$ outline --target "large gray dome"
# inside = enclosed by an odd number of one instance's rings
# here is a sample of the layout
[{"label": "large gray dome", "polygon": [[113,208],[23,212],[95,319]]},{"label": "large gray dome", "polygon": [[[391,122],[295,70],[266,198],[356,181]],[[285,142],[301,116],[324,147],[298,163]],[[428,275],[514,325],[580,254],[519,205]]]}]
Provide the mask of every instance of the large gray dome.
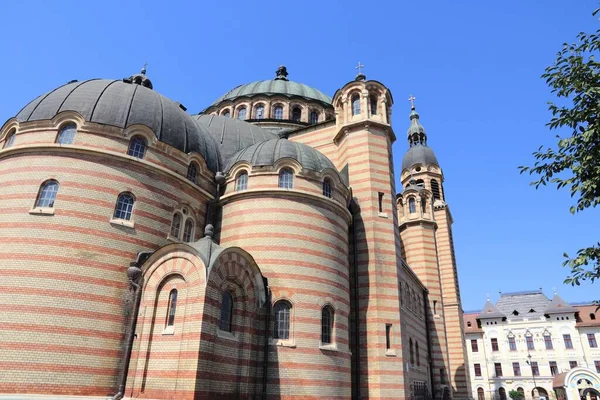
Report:
[{"label": "large gray dome", "polygon": [[304,84],[285,80],[264,80],[250,83],[239,86],[231,90],[216,100],[212,105],[216,105],[226,100],[233,100],[240,97],[252,97],[258,95],[282,95],[288,97],[292,97],[296,96],[311,100],[316,100],[331,106],[331,98],[320,91]]},{"label": "large gray dome", "polygon": [[15,118],[20,122],[25,122],[51,119],[61,112],[69,110],[79,113],[87,121],[124,128],[137,124],[145,125],[153,131],[159,141],[166,143],[186,153],[194,151],[202,155],[213,172],[218,171],[220,166],[217,145],[204,126],[199,124],[176,103],[145,86],[138,84],[115,80],[94,79],[81,82],[71,82],[38,97],[23,108]]},{"label": "large gray dome", "polygon": [[425,145],[414,145],[406,152],[402,160],[402,170],[408,169],[417,164],[426,165],[434,165],[439,166],[437,159],[432,149]]},{"label": "large gray dome", "polygon": [[221,161],[221,165],[227,165],[229,159],[240,150],[261,142],[271,139],[277,139],[277,135],[258,126],[238,119],[212,115],[194,115],[193,118],[206,129],[218,145]]},{"label": "large gray dome", "polygon": [[242,150],[230,158],[224,171],[227,172],[235,164],[240,161],[244,161],[253,166],[273,166],[279,159],[292,158],[299,162],[302,167],[309,170],[320,172],[326,169],[331,169],[337,171],[334,165],[327,157],[317,150],[307,145],[295,142],[285,139],[272,139],[251,146]]}]

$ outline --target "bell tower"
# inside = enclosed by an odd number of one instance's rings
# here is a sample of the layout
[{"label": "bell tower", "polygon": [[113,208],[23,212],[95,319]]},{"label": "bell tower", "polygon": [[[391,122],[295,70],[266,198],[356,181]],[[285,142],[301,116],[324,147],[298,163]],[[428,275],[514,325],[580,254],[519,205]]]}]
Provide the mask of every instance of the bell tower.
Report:
[{"label": "bell tower", "polygon": [[420,122],[420,117],[414,105],[415,98],[411,95],[410,125],[407,134],[409,148],[402,161],[401,181],[404,189],[397,199],[397,203],[402,256],[411,268],[428,289],[428,321],[430,328],[431,358],[430,364],[433,380],[434,396],[443,398],[468,399],[471,394],[463,327],[462,310],[451,226],[453,221],[443,190],[443,174],[434,152],[427,144],[427,134]]}]

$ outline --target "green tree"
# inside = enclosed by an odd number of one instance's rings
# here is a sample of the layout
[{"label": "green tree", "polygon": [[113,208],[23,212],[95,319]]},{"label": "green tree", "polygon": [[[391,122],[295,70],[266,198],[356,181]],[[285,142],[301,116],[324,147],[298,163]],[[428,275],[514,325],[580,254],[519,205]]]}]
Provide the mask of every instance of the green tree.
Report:
[{"label": "green tree", "polygon": [[[591,34],[579,33],[576,43],[570,44],[564,43],[553,65],[547,67],[542,77],[560,101],[560,105],[552,102],[548,105],[553,117],[547,125],[551,130],[564,129],[571,132],[571,136],[563,137],[557,135],[556,147],[540,147],[533,155],[536,161],[533,166],[520,166],[521,173],[527,172],[538,177],[532,183],[537,189],[541,185],[554,184],[558,189],[568,188],[576,203],[569,210],[573,214],[595,206],[600,202],[600,64],[595,58],[600,50],[600,29]],[[564,282],[573,285],[579,285],[581,281],[600,279],[600,242],[589,247],[580,249],[575,257],[564,254],[566,259],[563,264],[571,269],[570,275]],[[598,8],[593,13],[594,17],[600,10]]]},{"label": "green tree", "polygon": [[524,395],[519,392],[520,391],[514,390],[510,390],[509,393],[509,397],[513,400],[520,400],[524,398]]}]

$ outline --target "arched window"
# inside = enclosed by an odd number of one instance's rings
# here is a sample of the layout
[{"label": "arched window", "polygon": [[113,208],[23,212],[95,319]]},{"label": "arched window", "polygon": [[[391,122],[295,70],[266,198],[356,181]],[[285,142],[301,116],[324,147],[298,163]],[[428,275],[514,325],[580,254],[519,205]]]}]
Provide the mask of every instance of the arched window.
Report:
[{"label": "arched window", "polygon": [[178,294],[176,289],[172,289],[169,294],[169,300],[167,312],[166,325],[168,327],[173,327],[176,313],[177,298],[177,294]]},{"label": "arched window", "polygon": [[325,306],[322,310],[321,336],[321,340],[322,344],[328,344],[332,343],[332,336],[334,321],[334,313],[333,309],[329,306]]},{"label": "arched window", "polygon": [[419,179],[417,180],[416,181],[416,185],[424,188],[425,186],[424,181],[423,179]]},{"label": "arched window", "polygon": [[507,400],[506,391],[503,387],[502,387],[498,389],[498,393],[500,398],[500,400]]},{"label": "arched window", "polygon": [[222,115],[225,117],[229,118],[231,115],[230,110],[228,109],[226,109],[223,113]]},{"label": "arched window", "polygon": [[279,176],[279,188],[293,189],[293,172],[290,168],[284,168],[280,171]]},{"label": "arched window", "polygon": [[319,119],[319,113],[315,111],[312,111],[310,114],[310,123],[313,124],[317,124]]},{"label": "arched window", "polygon": [[113,217],[116,219],[130,220],[132,216],[132,212],[135,200],[134,196],[130,193],[125,192],[118,195],[116,206]]},{"label": "arched window", "polygon": [[242,191],[247,189],[248,179],[248,175],[246,171],[243,171],[238,174],[236,181],[236,191]]},{"label": "arched window", "polygon": [[43,207],[50,208],[54,207],[55,200],[59,187],[59,183],[55,180],[48,180],[41,185],[35,205],[35,207]]},{"label": "arched window", "polygon": [[409,339],[409,343],[410,359],[410,364],[413,365],[415,364],[414,353],[414,348],[412,339],[413,338]]},{"label": "arched window", "polygon": [[145,139],[139,136],[135,136],[131,139],[128,150],[128,155],[141,159],[143,159],[146,151],[147,144]]},{"label": "arched window", "polygon": [[176,212],[173,216],[172,224],[171,227],[170,236],[174,238],[179,238],[182,219],[182,215],[178,212]]},{"label": "arched window", "polygon": [[12,146],[14,142],[16,134],[14,129],[13,131],[7,134],[6,140],[4,144],[4,148],[8,148]]},{"label": "arched window", "polygon": [[322,188],[323,190],[323,195],[329,198],[333,197],[332,196],[332,188],[331,181],[327,178],[325,178],[323,182]]},{"label": "arched window", "polygon": [[370,103],[370,111],[371,115],[377,115],[377,97],[375,94],[371,94],[369,97]]},{"label": "arched window", "polygon": [[[518,391],[524,399],[525,396],[524,395],[524,388],[522,387],[518,387],[517,389],[517,393]],[[484,390],[480,388],[482,391]]]},{"label": "arched window", "polygon": [[195,162],[191,162],[188,167],[186,178],[190,181],[194,183],[196,183],[197,182],[198,168],[197,164]]},{"label": "arched window", "polygon": [[485,400],[484,389],[480,387],[480,388],[477,389],[477,400]]},{"label": "arched window", "polygon": [[471,321],[468,321],[467,323],[467,327],[471,327],[472,325]]},{"label": "arched window", "polygon": [[409,206],[409,211],[412,215],[412,213],[416,213],[416,208],[415,199],[412,197],[410,197],[408,202]]},{"label": "arched window", "polygon": [[273,110],[273,118],[279,120],[283,119],[283,107],[279,105],[276,105]]},{"label": "arched window", "polygon": [[360,109],[360,97],[358,94],[354,94],[351,99],[352,105],[352,115],[356,115],[360,114],[361,110]]},{"label": "arched window", "polygon": [[441,199],[441,194],[439,184],[436,179],[432,179],[431,182],[431,189],[433,196],[434,199]]},{"label": "arched window", "polygon": [[246,118],[246,114],[247,112],[246,107],[242,107],[238,109],[238,119],[243,120],[247,119]]},{"label": "arched window", "polygon": [[77,131],[77,128],[75,124],[70,123],[64,126],[63,126],[58,135],[56,141],[56,143],[61,144],[72,144],[74,140],[75,135]]},{"label": "arched window", "polygon": [[420,366],[420,357],[419,346],[418,342],[415,342],[415,348],[416,358],[416,362],[417,366]]},{"label": "arched window", "polygon": [[426,199],[425,197],[421,197],[421,211],[422,213],[426,213],[428,211],[426,205]]},{"label": "arched window", "polygon": [[228,291],[224,291],[222,297],[220,324],[219,329],[223,331],[232,332],[233,308],[234,303],[232,294]]},{"label": "arched window", "polygon": [[182,240],[185,242],[193,242],[194,224],[192,218],[187,218],[184,225],[184,229],[183,236]]},{"label": "arched window", "polygon": [[292,120],[296,122],[300,122],[301,120],[302,111],[300,107],[294,107],[292,111]]},{"label": "arched window", "polygon": [[274,322],[273,339],[289,339],[290,335],[290,325],[291,305],[286,301],[282,300],[275,303],[273,308],[274,318]]},{"label": "arched window", "polygon": [[264,109],[265,111],[264,105],[260,104],[255,107],[255,114],[254,118],[257,119],[264,119]]}]

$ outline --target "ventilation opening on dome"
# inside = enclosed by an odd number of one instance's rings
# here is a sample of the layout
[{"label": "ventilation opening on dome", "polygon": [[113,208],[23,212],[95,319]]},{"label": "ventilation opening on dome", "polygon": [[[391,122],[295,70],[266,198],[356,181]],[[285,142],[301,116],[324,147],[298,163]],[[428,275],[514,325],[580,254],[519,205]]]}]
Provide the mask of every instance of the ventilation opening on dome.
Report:
[{"label": "ventilation opening on dome", "polygon": [[536,312],[532,307],[529,311],[529,313],[535,313]]},{"label": "ventilation opening on dome", "polygon": [[441,194],[439,185],[437,181],[438,180],[432,179],[431,182],[431,189],[433,196],[434,199],[439,200],[441,199]]},{"label": "ventilation opening on dome", "polygon": [[519,314],[520,313],[516,310],[515,309],[512,313],[513,315],[518,316]]}]

